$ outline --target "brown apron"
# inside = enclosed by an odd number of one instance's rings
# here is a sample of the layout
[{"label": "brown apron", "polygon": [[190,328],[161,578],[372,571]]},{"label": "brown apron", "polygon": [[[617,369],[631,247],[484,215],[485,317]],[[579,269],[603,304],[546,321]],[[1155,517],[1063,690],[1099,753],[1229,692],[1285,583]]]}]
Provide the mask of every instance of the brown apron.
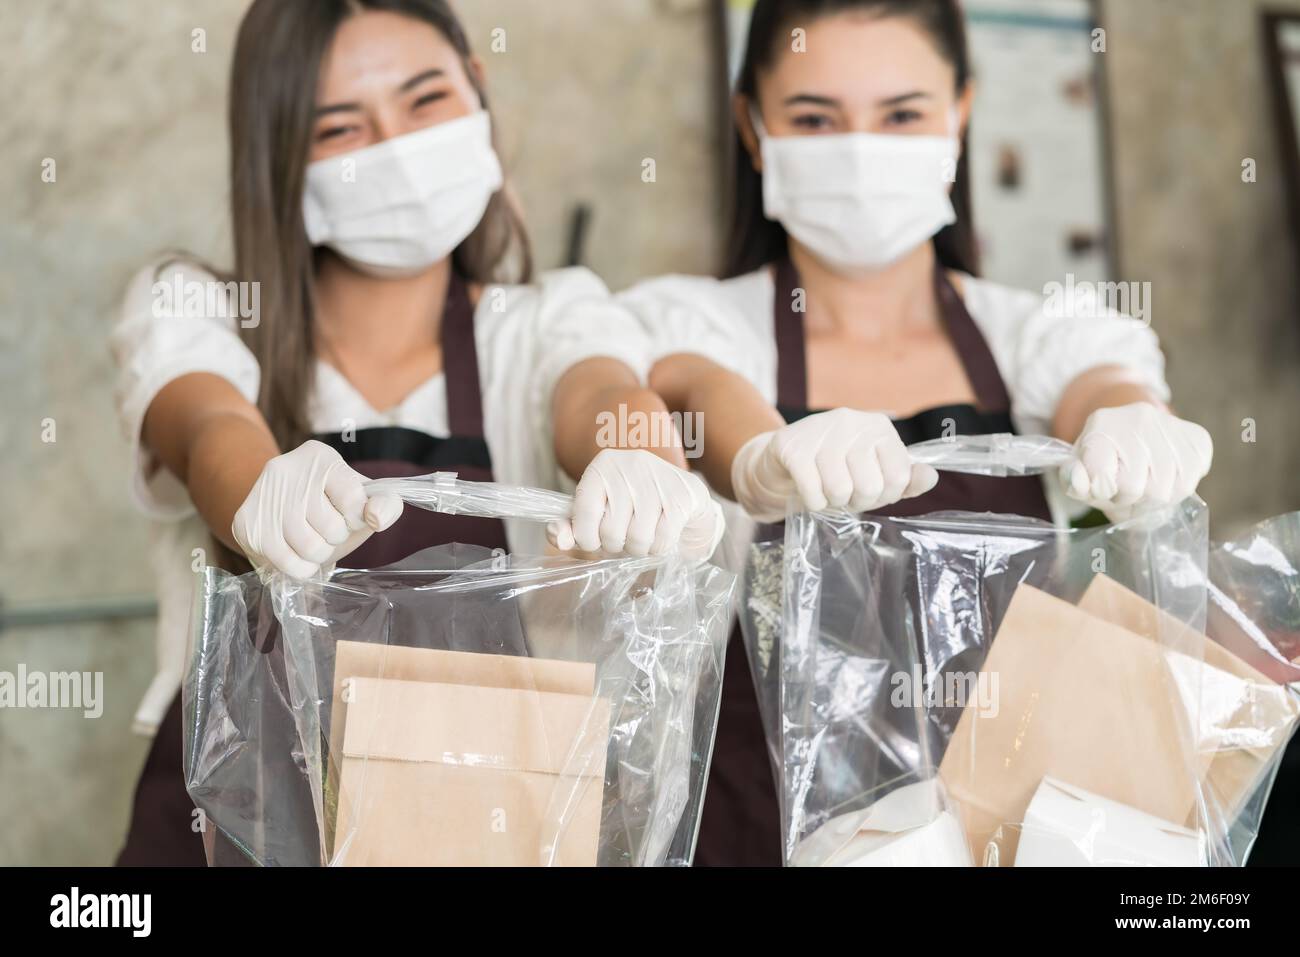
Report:
[{"label": "brown apron", "polygon": [[[701,866],[780,866],[782,862],[778,797],[739,623],[730,637],[726,654],[719,721],[694,861]],[[986,341],[942,268],[935,268],[935,291],[943,322],[974,391],[977,403],[932,408],[894,423],[905,445],[953,434],[1013,433],[1008,393]],[[942,510],[983,511],[1051,519],[1041,480],[1036,477],[995,478],[941,472],[939,484],[927,494],[875,511],[880,516],[911,517]],[[788,423],[816,412],[807,408],[807,375],[803,315],[792,308],[799,277],[788,258],[775,266],[774,327],[777,350],[778,409]]]},{"label": "brown apron", "polygon": [[[483,417],[473,312],[465,282],[453,274],[441,326],[450,438],[436,438],[408,428],[361,429],[354,436],[320,435],[314,437],[337,449],[352,468],[371,478],[406,477],[442,470],[457,472],[461,478],[477,481],[492,480],[491,460],[483,432]],[[183,746],[181,698],[178,694],[160,725],[137,785],[127,838],[116,864],[120,866],[205,866],[202,835],[194,831],[195,808],[186,791],[182,763]],[[505,527],[499,520],[441,514],[409,506],[394,527],[372,536],[340,564],[350,568],[378,568],[435,545],[454,542],[506,549]]]}]

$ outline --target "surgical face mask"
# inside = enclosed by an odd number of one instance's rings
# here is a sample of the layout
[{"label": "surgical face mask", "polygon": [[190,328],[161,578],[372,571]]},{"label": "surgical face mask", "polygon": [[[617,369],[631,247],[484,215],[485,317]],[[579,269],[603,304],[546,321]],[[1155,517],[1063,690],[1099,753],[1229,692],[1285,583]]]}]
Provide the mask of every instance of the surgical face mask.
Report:
[{"label": "surgical face mask", "polygon": [[304,221],[311,244],[328,246],[360,270],[374,275],[393,277],[417,274],[450,254],[478,225],[490,199],[503,183],[502,171],[491,142],[490,117],[481,111],[347,153],[312,163],[307,167],[304,194]]},{"label": "surgical face mask", "polygon": [[878,270],[897,261],[957,219],[949,195],[960,151],[954,109],[948,136],[881,135],[860,133],[773,137],[766,134],[757,115],[752,115],[762,148],[764,210],[768,219],[780,222],[787,232],[833,270],[848,275]]}]

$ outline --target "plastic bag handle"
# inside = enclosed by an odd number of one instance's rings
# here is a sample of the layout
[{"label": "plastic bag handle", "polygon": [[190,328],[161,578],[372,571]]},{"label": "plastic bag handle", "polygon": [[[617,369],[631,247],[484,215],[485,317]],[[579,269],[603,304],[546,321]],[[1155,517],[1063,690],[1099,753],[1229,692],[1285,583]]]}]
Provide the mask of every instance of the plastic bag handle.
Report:
[{"label": "plastic bag handle", "polygon": [[536,488],[520,487],[488,482],[463,481],[453,472],[439,472],[407,478],[385,478],[368,481],[365,486],[368,492],[395,494],[411,505],[443,514],[502,519],[517,519],[544,523],[566,518],[571,514],[573,499],[570,495]]},{"label": "plastic bag handle", "polygon": [[914,461],[930,465],[939,470],[995,477],[1008,477],[1038,475],[1066,464],[1073,458],[1073,445],[1049,436],[1016,435],[1008,433],[984,435],[959,435],[922,442],[907,447]]},{"label": "plastic bag handle", "polygon": [[[544,523],[568,518],[572,512],[573,496],[543,489],[460,480],[455,472],[438,472],[407,478],[383,478],[366,482],[367,491],[395,494],[411,505],[439,513],[501,519],[516,519]],[[962,435],[928,441],[908,446],[913,459],[941,470],[997,477],[1036,475],[1068,463],[1073,455],[1072,445],[1048,436],[1024,436],[1002,433],[976,436]]]}]

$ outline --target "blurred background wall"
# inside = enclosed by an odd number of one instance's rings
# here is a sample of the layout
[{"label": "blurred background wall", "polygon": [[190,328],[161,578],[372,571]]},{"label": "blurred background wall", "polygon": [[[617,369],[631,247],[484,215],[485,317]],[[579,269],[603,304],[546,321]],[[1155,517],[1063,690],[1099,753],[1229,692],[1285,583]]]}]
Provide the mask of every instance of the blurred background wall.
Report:
[{"label": "blurred background wall", "polygon": [[[1104,0],[1115,188],[1121,278],[1153,283],[1153,325],[1167,354],[1169,380],[1180,412],[1209,428],[1215,442],[1215,466],[1199,491],[1211,507],[1214,534],[1224,537],[1263,518],[1300,508],[1300,294],[1297,241],[1289,221],[1287,184],[1263,64],[1260,17],[1264,8],[1300,11],[1300,0]],[[1242,164],[1247,158],[1257,161],[1257,182],[1242,182]],[[1242,441],[1247,419],[1256,425],[1255,441]]]},{"label": "blurred background wall", "polygon": [[[2,117],[0,193],[0,498],[7,506],[0,532],[0,595],[8,620],[0,635],[0,669],[103,670],[106,708],[98,721],[56,710],[0,712],[0,864],[110,863],[120,844],[132,789],[147,744],[129,733],[130,718],[152,672],[151,589],[144,526],[128,505],[126,448],[113,413],[113,372],[105,341],[124,282],[157,251],[177,246],[227,262],[224,94],[233,39],[245,0],[95,2],[91,0],[49,0],[25,6],[0,35],[0,88],[11,91]],[[1204,488],[1219,536],[1300,505],[1300,433],[1291,420],[1300,405],[1300,323],[1295,257],[1261,57],[1255,0],[1104,0],[1121,279],[1153,283],[1155,328],[1164,341],[1179,407],[1215,433],[1217,466]],[[503,159],[524,201],[542,266],[561,264],[572,210],[581,203],[592,209],[586,261],[614,287],[664,271],[708,272],[716,264],[721,204],[716,172],[724,134],[717,126],[716,49],[708,0],[463,0],[458,4],[486,66],[504,141]],[[22,624],[48,609],[87,610],[81,623]],[[1258,160],[1258,183],[1241,183],[1241,161]],[[1257,420],[1258,442],[1240,441],[1244,418]],[[505,28],[506,52],[490,52],[491,30]],[[656,183],[641,181],[645,158],[656,160]],[[205,30],[206,52],[192,52],[192,30]],[[45,159],[56,160],[56,182],[40,179]]]}]

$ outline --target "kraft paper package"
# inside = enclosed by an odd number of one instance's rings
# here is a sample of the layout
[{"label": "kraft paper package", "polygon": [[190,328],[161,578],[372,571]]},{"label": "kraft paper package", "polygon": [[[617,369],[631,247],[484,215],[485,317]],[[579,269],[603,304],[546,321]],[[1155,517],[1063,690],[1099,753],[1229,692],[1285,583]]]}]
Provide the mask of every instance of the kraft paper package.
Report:
[{"label": "kraft paper package", "polygon": [[[1249,851],[1281,754],[1296,725],[1295,691],[1227,647],[1216,621],[1233,621],[1237,641],[1277,667],[1295,627],[1297,523],[1289,521],[1255,536],[1250,547],[1208,548],[1207,509],[1194,497],[1176,506],[1098,529],[1064,529],[1023,517],[951,512],[908,519],[791,512],[782,544],[757,546],[745,581],[742,623],[778,779],[787,863],[1000,865],[1243,864]],[[1050,440],[977,437],[925,445],[931,463],[987,475],[1029,474],[1059,465],[1070,447]],[[1290,564],[1278,557],[1277,541],[1289,548]]]},{"label": "kraft paper package", "polygon": [[[1288,688],[1256,670],[1224,646],[1202,635],[1187,635],[1185,641],[1202,643],[1203,666],[1197,667],[1175,653],[1169,659],[1182,699],[1198,704],[1197,751],[1208,762],[1200,783],[1201,813],[1212,820],[1214,830],[1240,846],[1243,836],[1228,834],[1235,822],[1245,826],[1251,817],[1245,806],[1263,788],[1267,790],[1300,713],[1297,696]],[[1105,576],[1096,576],[1079,603],[1079,608],[1140,635],[1150,637],[1182,627],[1159,610]]]},{"label": "kraft paper package", "polygon": [[[713,739],[735,578],[710,565],[666,559],[579,560],[509,556],[469,545],[433,547],[382,569],[336,571],[306,583],[205,569],[196,605],[195,650],[184,690],[186,783],[203,822],[210,864],[381,866],[391,865],[641,866],[690,864]],[[554,493],[437,476],[373,482],[420,507],[457,514],[548,520],[568,513],[569,499]]]},{"label": "kraft paper package", "polygon": [[[587,663],[339,641],[336,646],[331,754],[340,757],[335,786],[326,791],[340,796],[336,819],[345,822],[344,837],[333,844],[336,861],[347,864],[530,865],[543,837],[538,831],[551,796],[558,791],[577,805],[554,853],[554,863],[595,866],[608,724],[608,702],[595,697],[595,667]],[[485,814],[493,822],[488,839],[473,844],[446,840],[446,834],[472,833]],[[576,763],[555,742],[576,742],[584,748],[585,764]],[[458,755],[480,755],[480,767],[467,775]],[[556,777],[575,773],[581,780],[562,784]]]},{"label": "kraft paper package", "polygon": [[[942,765],[943,780],[962,808],[973,852],[982,847],[986,864],[1072,866],[1240,865],[1248,858],[1281,756],[1297,725],[1296,691],[1255,669],[1218,640],[1214,626],[1206,634],[1099,571],[1070,611],[1029,590],[1016,593],[983,666],[1013,691],[1002,696],[1003,714],[989,718],[968,709],[949,743]],[[1289,604],[1297,584],[1295,539],[1280,533],[1295,526],[1285,515],[1249,533],[1249,548],[1232,543],[1214,548],[1202,584],[1208,604],[1248,629],[1259,627],[1242,610],[1255,597],[1251,612],[1261,622],[1294,619]],[[1141,727],[1112,721],[1125,696],[1149,689],[1158,670],[1164,691],[1145,708],[1150,721]],[[1289,645],[1276,631],[1272,640],[1256,646],[1266,659]],[[1244,554],[1252,556],[1256,574],[1229,574]],[[1262,605],[1258,600],[1271,576],[1275,600]],[[1090,651],[1110,647],[1101,671]],[[1170,742],[1180,724],[1191,731],[1177,746]],[[1135,765],[1148,769],[1144,779],[1124,772]],[[1027,810],[1019,810],[1030,789],[1034,794]],[[1180,772],[1188,763],[1196,770],[1192,778]]]},{"label": "kraft paper package", "polygon": [[[987,864],[1011,864],[1015,859],[1022,826],[1034,797],[1046,779],[1056,780],[1175,827],[1188,823],[1198,834],[1197,794],[1204,767],[1194,739],[1196,700],[1184,701],[1169,656],[1183,654],[1159,643],[1178,636],[1157,635],[1153,641],[1083,611],[1069,602],[1023,583],[1012,594],[981,667],[981,674],[997,680],[1000,691],[995,709],[965,708],[948,743],[941,764],[941,777],[958,805],[972,853]],[[1193,676],[1201,662],[1188,658]],[[1101,837],[1110,835],[1110,825],[1101,827]]]}]

